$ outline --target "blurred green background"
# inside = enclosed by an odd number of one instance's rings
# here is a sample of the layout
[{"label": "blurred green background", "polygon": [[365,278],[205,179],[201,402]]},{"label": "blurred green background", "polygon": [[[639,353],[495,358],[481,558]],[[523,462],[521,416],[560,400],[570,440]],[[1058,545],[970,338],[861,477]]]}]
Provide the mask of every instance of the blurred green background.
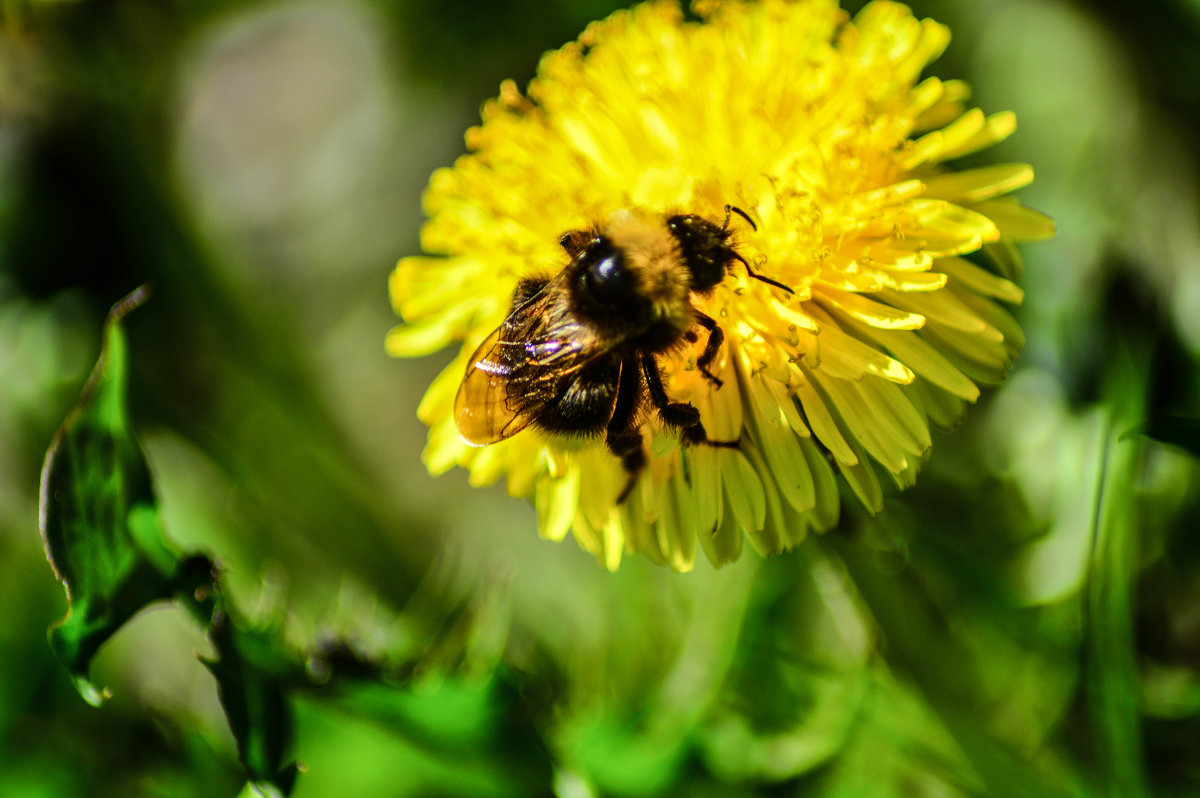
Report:
[{"label": "blurred green background", "polygon": [[299,796],[1187,796],[1200,794],[1200,385],[1200,2],[914,1],[914,12],[950,24],[955,39],[933,72],[971,82],[981,108],[1017,112],[1019,133],[980,160],[1032,162],[1038,179],[1021,199],[1057,219],[1058,238],[1025,248],[1025,350],[1006,386],[987,395],[960,430],[936,436],[932,460],[914,489],[891,498],[877,519],[847,510],[842,527],[786,556],[676,575],[634,556],[609,575],[573,544],[540,541],[531,508],[496,489],[472,490],[460,470],[433,480],[418,460],[426,432],[414,415],[422,392],[450,355],[395,362],[382,349],[393,318],[385,283],[396,257],[417,252],[421,192],[430,172],[463,152],[462,135],[503,78],[530,79],[540,53],[569,40],[619,2],[131,0],[3,0],[0,24],[0,796],[236,796],[245,781],[211,678],[194,654],[209,651],[201,630],[168,604],[142,613],[101,651],[92,672],[114,695],[101,710],[84,704],[46,643],[46,630],[66,609],[38,539],[38,475],[45,450],[95,361],[106,308],[142,282],[153,282],[154,298],[129,319],[133,410],[174,542],[216,557],[244,622],[280,634],[297,652],[339,640],[363,674],[336,669],[325,685],[292,692]]}]

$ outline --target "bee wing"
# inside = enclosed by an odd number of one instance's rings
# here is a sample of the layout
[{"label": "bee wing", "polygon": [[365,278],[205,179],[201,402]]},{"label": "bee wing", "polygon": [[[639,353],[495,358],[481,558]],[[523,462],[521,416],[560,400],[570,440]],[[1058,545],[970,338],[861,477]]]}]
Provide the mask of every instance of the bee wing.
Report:
[{"label": "bee wing", "polygon": [[472,355],[455,400],[455,422],[462,440],[471,446],[483,446],[504,439],[527,427],[533,421],[534,413],[514,411],[509,402],[507,384],[512,368],[503,362],[501,336],[505,328],[501,327],[491,333]]},{"label": "bee wing", "polygon": [[605,351],[595,335],[571,316],[559,303],[556,292],[544,290],[516,310],[472,354],[455,400],[455,422],[461,437],[468,445],[483,446],[508,438],[532,424],[547,404],[558,399],[578,371]]}]

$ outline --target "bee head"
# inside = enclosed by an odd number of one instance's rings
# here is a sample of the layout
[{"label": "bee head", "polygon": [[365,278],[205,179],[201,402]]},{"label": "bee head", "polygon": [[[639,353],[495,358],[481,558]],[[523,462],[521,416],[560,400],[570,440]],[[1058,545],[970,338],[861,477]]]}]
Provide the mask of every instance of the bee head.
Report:
[{"label": "bee head", "polygon": [[605,235],[598,235],[590,241],[574,259],[570,268],[575,272],[572,284],[574,298],[580,311],[597,320],[614,321],[623,318],[632,320],[642,315],[642,306],[646,304],[639,291],[639,277],[630,266],[627,254]]},{"label": "bee head", "polygon": [[732,235],[729,224],[732,213],[737,213],[757,232],[757,226],[742,209],[726,204],[724,223],[720,225],[695,214],[670,216],[667,221],[667,227],[678,242],[681,256],[691,273],[693,282],[692,290],[702,295],[708,293],[724,279],[727,269],[736,261],[742,263],[750,277],[794,295],[794,290],[785,284],[754,271],[744,257],[732,246],[726,243]]},{"label": "bee head", "polygon": [[727,229],[695,214],[670,216],[667,221],[667,227],[678,242],[682,259],[691,273],[693,290],[702,294],[711,290],[724,279],[728,264],[734,260],[742,260],[737,252],[726,243],[731,234]]}]

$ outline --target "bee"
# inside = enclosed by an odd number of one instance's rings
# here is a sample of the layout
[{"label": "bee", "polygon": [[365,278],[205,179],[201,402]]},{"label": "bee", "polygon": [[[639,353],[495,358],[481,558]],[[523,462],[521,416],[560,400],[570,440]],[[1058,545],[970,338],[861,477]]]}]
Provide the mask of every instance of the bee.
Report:
[{"label": "bee", "polygon": [[735,212],[757,230],[745,212],[727,204],[722,225],[694,213],[652,220],[625,210],[614,214],[603,227],[565,232],[558,241],[570,260],[556,276],[521,278],[514,291],[508,316],[471,355],[455,401],[455,422],[462,440],[470,446],[483,446],[504,440],[531,426],[555,435],[599,437],[620,461],[628,478],[616,501],[625,501],[648,461],[641,429],[648,403],[667,427],[678,430],[684,443],[737,447],[737,441],[710,441],[693,404],[673,401],[665,390],[658,358],[698,340],[697,327],[708,335],[696,365],[703,376],[718,389],[723,383],[710,369],[726,336],[715,320],[692,305],[693,296],[709,296],[737,261],[744,265],[749,276],[792,294],[792,288],[756,272],[731,244],[730,217]]}]

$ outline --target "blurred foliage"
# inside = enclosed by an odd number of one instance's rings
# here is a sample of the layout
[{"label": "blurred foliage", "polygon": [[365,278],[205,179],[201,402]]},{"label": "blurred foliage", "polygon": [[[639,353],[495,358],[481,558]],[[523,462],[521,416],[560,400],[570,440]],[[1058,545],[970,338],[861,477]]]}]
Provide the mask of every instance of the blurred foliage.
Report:
[{"label": "blurred foliage", "polygon": [[[284,763],[301,763],[292,795],[1099,796],[1185,796],[1200,793],[1200,444],[1200,128],[1200,5],[1182,0],[1138,4],[1057,0],[914,0],[915,11],[949,23],[956,37],[936,73],[969,80],[982,108],[1016,110],[1022,129],[988,160],[1032,162],[1039,179],[1021,198],[1057,219],[1059,238],[1025,251],[1025,351],[1007,385],[984,398],[961,429],[940,438],[916,487],[785,556],[678,576],[634,557],[612,576],[572,546],[538,540],[531,507],[467,485],[460,472],[433,481],[421,468],[416,402],[444,361],[389,362],[381,341],[393,321],[384,286],[394,258],[418,249],[419,196],[430,171],[462,152],[462,133],[503,78],[529,79],[541,52],[568,40],[617,2],[481,2],[12,0],[0,4],[0,630],[0,796],[235,796],[247,778],[288,786]],[[45,633],[67,611],[37,536],[39,466],[100,353],[106,309],[146,281],[155,296],[122,323],[129,416],[86,403],[63,434],[76,442],[68,463],[87,478],[66,481],[47,517],[50,555],[65,578],[112,563],[111,580],[73,586],[71,612],[102,619],[98,638],[68,624]],[[104,541],[82,540],[64,519],[86,507],[146,523]],[[55,649],[81,678],[112,691],[102,710],[82,701]],[[98,436],[113,442],[116,467],[88,464]],[[99,558],[101,543],[133,560]]]},{"label": "blurred foliage", "polygon": [[140,288],[113,306],[106,323],[102,351],[78,404],[54,438],[43,467],[40,524],[48,558],[68,596],[68,614],[50,630],[50,646],[67,667],[83,699],[98,707],[108,696],[89,679],[90,664],[99,648],[146,605],[173,598],[205,627],[216,656],[202,660],[213,674],[246,774],[253,783],[287,794],[295,779],[295,765],[282,766],[283,754],[291,735],[291,719],[284,702],[282,681],[290,670],[299,670],[270,635],[242,629],[229,615],[216,567],[207,557],[177,552],[165,536],[159,507],[145,459],[134,436],[127,409],[128,346],[122,325],[123,318],[145,301],[147,290]]}]

